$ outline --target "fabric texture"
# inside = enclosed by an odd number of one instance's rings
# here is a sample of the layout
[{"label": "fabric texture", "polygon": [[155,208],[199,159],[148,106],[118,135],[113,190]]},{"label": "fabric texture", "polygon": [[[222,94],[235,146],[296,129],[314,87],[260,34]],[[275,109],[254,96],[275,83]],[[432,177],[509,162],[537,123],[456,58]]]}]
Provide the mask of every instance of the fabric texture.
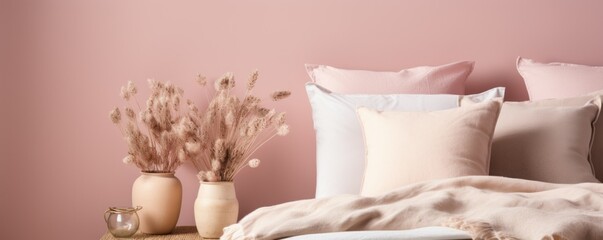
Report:
[{"label": "fabric texture", "polygon": [[428,180],[473,175],[488,175],[492,138],[501,106],[500,101],[487,101],[482,103],[445,110],[425,112],[378,111],[366,108],[358,108],[358,113],[365,137],[366,165],[361,195],[370,196],[382,194],[407,184]]},{"label": "fabric texture", "polygon": [[244,217],[240,222],[226,228],[222,240],[276,239],[306,234],[345,231],[378,230],[401,230],[432,226],[446,226],[466,231],[475,239],[568,239],[603,239],[603,184],[593,183],[569,184],[557,184],[519,179],[490,176],[467,176],[419,183],[408,185],[386,194],[375,197],[364,197],[352,195],[344,195],[326,198],[295,201],[258,209]]},{"label": "fabric texture", "polygon": [[342,69],[324,65],[306,64],[306,69],[312,81],[334,92],[350,94],[399,94],[403,93],[412,94],[465,94],[465,81],[473,69],[474,62],[470,61],[462,61],[439,66],[423,66],[405,69],[395,72],[391,72],[360,70]]},{"label": "fabric texture", "polygon": [[490,175],[494,175],[557,183],[597,182],[590,159],[591,145],[594,138],[594,125],[597,121],[601,106],[601,101],[598,97],[589,97],[590,101],[583,105],[571,104],[572,100],[553,100],[530,102],[504,102],[494,136],[492,151]]},{"label": "fabric texture", "polygon": [[517,60],[517,69],[524,80],[529,94],[530,100],[536,100],[552,98],[562,98],[580,96],[596,90],[603,89],[603,66],[590,66],[567,63],[551,62],[553,63],[545,63],[537,62],[533,60],[520,57]]},{"label": "fabric texture", "polygon": [[356,114],[356,109],[361,106],[381,110],[420,111],[428,111],[448,109],[457,107],[460,101],[480,102],[495,98],[502,98],[504,94],[504,88],[495,88],[479,94],[461,96],[457,95],[443,94],[426,95],[416,94],[369,95],[361,94],[343,94],[333,93],[314,83],[307,83],[306,89],[312,109],[312,115],[316,137],[316,154],[317,174],[316,197],[323,197],[341,194],[359,194],[365,167],[365,151],[362,130]]}]

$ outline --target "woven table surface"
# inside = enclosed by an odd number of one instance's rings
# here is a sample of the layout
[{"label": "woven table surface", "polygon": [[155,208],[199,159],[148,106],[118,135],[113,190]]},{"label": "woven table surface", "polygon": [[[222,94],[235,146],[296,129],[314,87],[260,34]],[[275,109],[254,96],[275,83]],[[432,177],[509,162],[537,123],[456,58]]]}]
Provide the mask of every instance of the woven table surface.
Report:
[{"label": "woven table surface", "polygon": [[136,239],[159,240],[200,240],[202,239],[199,235],[195,226],[177,226],[172,233],[165,235],[156,235],[144,234],[139,232],[129,238],[116,238],[112,236],[109,232],[105,233],[101,238],[101,240],[129,239]]}]

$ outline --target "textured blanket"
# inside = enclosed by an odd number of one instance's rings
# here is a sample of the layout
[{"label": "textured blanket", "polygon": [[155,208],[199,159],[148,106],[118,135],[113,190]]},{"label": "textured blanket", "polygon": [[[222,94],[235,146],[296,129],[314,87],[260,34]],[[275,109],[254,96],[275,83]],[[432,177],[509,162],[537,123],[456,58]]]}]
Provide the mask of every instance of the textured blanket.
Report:
[{"label": "textured blanket", "polygon": [[225,228],[225,232],[221,239],[227,240],[275,239],[305,234],[359,230],[400,230],[431,226],[446,226],[466,231],[475,239],[603,239],[603,183],[557,184],[490,176],[470,176],[412,184],[378,197],[364,197],[348,195],[317,199],[302,200],[258,209],[245,217],[238,223]]}]

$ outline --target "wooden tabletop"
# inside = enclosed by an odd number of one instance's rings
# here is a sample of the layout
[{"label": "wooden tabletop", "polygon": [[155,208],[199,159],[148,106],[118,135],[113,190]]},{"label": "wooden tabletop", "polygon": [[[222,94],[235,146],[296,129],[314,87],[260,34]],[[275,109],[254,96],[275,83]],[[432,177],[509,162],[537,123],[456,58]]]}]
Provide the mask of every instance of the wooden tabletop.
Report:
[{"label": "wooden tabletop", "polygon": [[129,238],[116,238],[108,232],[104,234],[101,238],[101,240],[105,240],[128,239],[134,239],[157,240],[203,240],[199,235],[195,226],[177,226],[172,233],[165,235],[156,235],[144,234],[139,232]]}]

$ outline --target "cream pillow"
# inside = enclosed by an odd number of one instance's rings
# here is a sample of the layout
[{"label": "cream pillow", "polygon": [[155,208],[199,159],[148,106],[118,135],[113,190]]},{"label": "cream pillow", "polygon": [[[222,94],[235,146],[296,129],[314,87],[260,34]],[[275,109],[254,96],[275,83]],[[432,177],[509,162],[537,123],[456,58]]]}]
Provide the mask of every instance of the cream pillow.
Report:
[{"label": "cream pillow", "polygon": [[372,196],[381,194],[410,183],[435,179],[472,175],[488,175],[491,143],[501,104],[497,100],[484,102],[447,110],[424,112],[378,111],[362,107],[357,110],[364,131],[366,150],[366,166],[361,195]]},{"label": "cream pillow", "polygon": [[494,175],[557,183],[599,182],[594,175],[590,157],[591,148],[594,137],[594,125],[597,121],[601,105],[600,97],[587,96],[567,99],[552,99],[533,102],[507,102],[503,104],[493,140],[490,175]]}]

